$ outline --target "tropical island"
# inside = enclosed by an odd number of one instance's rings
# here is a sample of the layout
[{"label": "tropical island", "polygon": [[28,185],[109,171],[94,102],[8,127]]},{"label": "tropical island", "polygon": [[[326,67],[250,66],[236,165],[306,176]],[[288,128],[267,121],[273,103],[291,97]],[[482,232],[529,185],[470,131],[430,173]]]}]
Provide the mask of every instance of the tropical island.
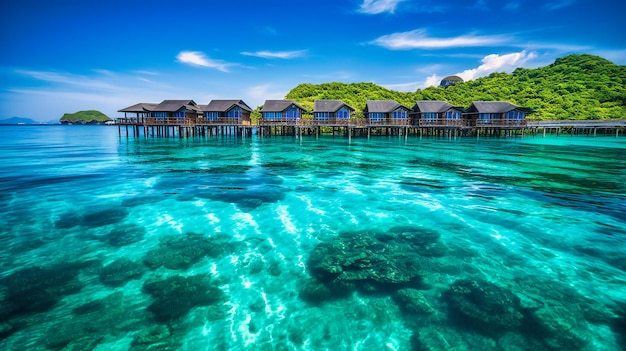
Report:
[{"label": "tropical island", "polygon": [[413,106],[417,100],[443,100],[457,106],[468,106],[474,101],[507,101],[513,104],[532,108],[534,112],[528,119],[543,120],[617,119],[626,117],[626,66],[617,65],[606,59],[588,54],[575,54],[558,58],[550,65],[537,68],[519,68],[511,73],[493,73],[488,76],[465,82],[460,81],[450,86],[429,87],[411,92],[400,92],[388,89],[373,83],[341,83],[301,84],[292,89],[284,98],[296,101],[307,109],[312,110],[315,100],[334,99],[341,100],[357,109],[355,115],[360,115],[359,109],[366,105],[366,100],[394,100],[407,106]]},{"label": "tropical island", "polygon": [[65,125],[78,124],[104,124],[109,121],[112,121],[112,119],[101,112],[96,110],[85,110],[83,111],[79,111],[75,113],[66,113],[59,119],[60,123]]}]

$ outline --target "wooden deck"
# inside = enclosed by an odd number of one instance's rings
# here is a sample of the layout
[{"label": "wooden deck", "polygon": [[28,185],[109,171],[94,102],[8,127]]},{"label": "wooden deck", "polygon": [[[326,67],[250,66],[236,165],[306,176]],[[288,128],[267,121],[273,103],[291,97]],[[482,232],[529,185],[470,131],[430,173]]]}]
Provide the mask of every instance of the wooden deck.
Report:
[{"label": "wooden deck", "polygon": [[445,136],[449,137],[464,136],[517,136],[545,134],[572,134],[595,135],[599,134],[620,136],[626,132],[626,119],[610,120],[564,121],[502,120],[486,122],[476,121],[460,120],[438,119],[421,119],[417,120],[403,119],[388,119],[372,121],[362,118],[316,120],[309,118],[262,119],[257,121],[245,121],[227,118],[222,118],[213,120],[181,118],[140,118],[118,118],[116,122],[121,136],[123,126],[127,136],[177,136],[181,137],[221,135],[248,136],[254,133],[261,135],[287,135],[300,136],[305,135],[336,134],[348,136],[394,135],[405,136],[411,135],[420,136]]}]

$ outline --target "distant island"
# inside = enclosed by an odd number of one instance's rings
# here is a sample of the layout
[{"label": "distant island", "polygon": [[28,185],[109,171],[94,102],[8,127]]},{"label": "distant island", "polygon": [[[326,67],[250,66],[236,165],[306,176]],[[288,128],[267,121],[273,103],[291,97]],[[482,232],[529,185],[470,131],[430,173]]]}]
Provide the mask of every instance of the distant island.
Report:
[{"label": "distant island", "polygon": [[59,122],[55,120],[45,122],[41,122],[34,120],[30,118],[20,117],[10,117],[12,118],[0,119],[0,125],[31,125],[52,124],[59,124]]},{"label": "distant island", "polygon": [[65,125],[78,124],[104,124],[109,121],[112,121],[112,119],[101,112],[96,110],[87,110],[83,111],[79,111],[75,113],[65,113],[60,119],[60,123]]}]

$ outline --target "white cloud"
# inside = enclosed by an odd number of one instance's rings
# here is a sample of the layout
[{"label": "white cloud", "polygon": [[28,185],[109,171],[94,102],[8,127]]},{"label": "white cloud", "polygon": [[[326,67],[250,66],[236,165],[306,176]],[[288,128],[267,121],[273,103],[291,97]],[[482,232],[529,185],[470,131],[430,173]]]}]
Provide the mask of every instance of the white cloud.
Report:
[{"label": "white cloud", "polygon": [[359,12],[369,14],[378,14],[386,12],[390,13],[394,13],[398,4],[406,0],[364,0],[360,7]]},{"label": "white cloud", "polygon": [[258,57],[268,59],[291,59],[304,56],[306,54],[306,50],[297,50],[295,51],[278,51],[274,52],[270,51],[245,52],[241,52],[242,55]]},{"label": "white cloud", "polygon": [[207,67],[208,68],[213,68],[223,72],[229,72],[228,67],[234,65],[232,64],[226,63],[220,60],[214,60],[207,57],[201,52],[193,51],[182,51],[176,57],[179,62],[195,66]]},{"label": "white cloud", "polygon": [[279,99],[283,99],[286,94],[284,90],[277,89],[277,88],[269,84],[263,84],[250,87],[245,91],[244,96],[245,101],[252,107],[262,105],[265,100]]},{"label": "white cloud", "polygon": [[463,71],[457,74],[459,76],[465,81],[470,80],[487,75],[494,72],[509,72],[517,68],[522,66],[527,62],[537,57],[536,52],[527,52],[524,50],[520,52],[502,55],[493,54],[485,56],[482,60],[482,64],[476,68]]},{"label": "white cloud", "polygon": [[464,47],[493,46],[506,43],[510,38],[503,36],[480,36],[472,34],[446,38],[438,38],[428,37],[426,30],[422,29],[417,29],[412,31],[396,33],[382,36],[369,43],[384,47],[388,49],[395,50],[422,49],[437,49],[457,47]]},{"label": "white cloud", "polygon": [[423,85],[423,87],[435,86],[439,86],[440,83],[443,77],[436,74],[433,74],[426,79]]},{"label": "white cloud", "polygon": [[[63,84],[75,86],[83,88],[94,89],[117,90],[118,86],[107,83],[98,78],[93,78],[77,75],[59,72],[58,72],[27,70],[17,70],[16,73],[28,76],[32,78],[50,83]],[[113,72],[107,71],[108,73],[104,76],[114,76]],[[101,74],[103,72],[97,72]]]},{"label": "white cloud", "polygon": [[[482,64],[475,68],[465,70],[455,74],[460,77],[465,81],[471,80],[488,75],[494,72],[511,72],[516,68],[521,67],[531,60],[537,58],[537,53],[533,52],[526,52],[524,49],[523,51],[515,53],[501,55],[495,54],[487,55],[481,60]],[[424,83],[424,87],[433,86],[438,86],[442,78],[443,77],[433,74],[426,79]]]}]

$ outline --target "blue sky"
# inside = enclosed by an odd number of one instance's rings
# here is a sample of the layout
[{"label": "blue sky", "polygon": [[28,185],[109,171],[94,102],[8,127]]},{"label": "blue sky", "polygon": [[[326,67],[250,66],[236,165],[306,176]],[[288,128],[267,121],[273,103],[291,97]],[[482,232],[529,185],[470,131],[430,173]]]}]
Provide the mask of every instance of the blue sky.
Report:
[{"label": "blue sky", "polygon": [[44,121],[58,119],[63,113],[95,108],[112,117],[120,116],[117,110],[139,102],[159,102],[164,99],[190,99],[205,105],[212,99],[242,98],[251,106],[261,105],[265,99],[281,98],[298,83],[348,82],[373,82],[399,91],[412,91],[438,82],[445,75],[458,74],[468,81],[493,72],[509,72],[518,67],[537,67],[552,63],[555,58],[572,53],[594,53],[622,65],[626,64],[626,23],[623,19],[626,2],[609,0],[343,0],[207,1],[111,0],[107,1],[61,0],[21,0],[2,3],[0,14],[0,118],[19,116]]}]

